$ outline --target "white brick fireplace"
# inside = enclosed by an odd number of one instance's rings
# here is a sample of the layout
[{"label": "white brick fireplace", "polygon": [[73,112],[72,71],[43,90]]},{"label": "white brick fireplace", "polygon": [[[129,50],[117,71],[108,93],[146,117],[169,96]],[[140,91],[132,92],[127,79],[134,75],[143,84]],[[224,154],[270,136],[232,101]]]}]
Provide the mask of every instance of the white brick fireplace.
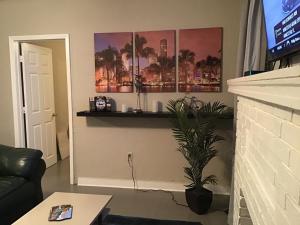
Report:
[{"label": "white brick fireplace", "polygon": [[229,91],[237,95],[237,109],[236,142],[234,174],[234,195],[233,224],[236,225],[252,224],[257,225],[300,225],[300,66],[293,67],[260,74],[253,76],[234,79],[228,81]]}]

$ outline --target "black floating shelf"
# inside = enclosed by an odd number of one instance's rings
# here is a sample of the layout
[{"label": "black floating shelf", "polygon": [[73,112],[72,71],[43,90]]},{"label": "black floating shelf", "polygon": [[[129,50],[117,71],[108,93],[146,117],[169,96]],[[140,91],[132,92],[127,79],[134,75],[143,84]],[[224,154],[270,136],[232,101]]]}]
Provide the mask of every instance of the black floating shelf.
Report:
[{"label": "black floating shelf", "polygon": [[[176,117],[172,114],[168,112],[158,112],[156,113],[152,112],[144,111],[140,113],[130,112],[122,112],[118,111],[110,112],[97,112],[83,111],[79,111],[81,112],[77,112],[77,116],[80,117],[123,117],[142,118],[172,118]],[[227,113],[217,118],[220,119],[233,119],[233,114],[231,113]],[[207,115],[203,115],[204,118]],[[191,118],[193,117],[191,114]]]},{"label": "black floating shelf", "polygon": [[110,112],[97,112],[83,111],[79,111],[81,112],[77,112],[77,116],[82,117],[122,117],[147,118],[169,118],[174,117],[171,113],[167,112],[156,112],[158,113],[150,112],[143,112],[139,113],[129,112],[122,112],[118,111]]}]

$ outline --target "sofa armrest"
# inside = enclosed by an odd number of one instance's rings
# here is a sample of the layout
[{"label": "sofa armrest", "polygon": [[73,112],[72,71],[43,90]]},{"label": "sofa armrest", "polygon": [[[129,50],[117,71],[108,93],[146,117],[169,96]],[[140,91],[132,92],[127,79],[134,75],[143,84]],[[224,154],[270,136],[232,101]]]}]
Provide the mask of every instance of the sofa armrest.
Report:
[{"label": "sofa armrest", "polygon": [[43,154],[40,150],[36,150],[27,148],[16,148],[3,145],[0,145],[0,176],[18,176],[26,178],[32,180],[41,179],[41,178],[45,171],[45,162],[41,158]]}]

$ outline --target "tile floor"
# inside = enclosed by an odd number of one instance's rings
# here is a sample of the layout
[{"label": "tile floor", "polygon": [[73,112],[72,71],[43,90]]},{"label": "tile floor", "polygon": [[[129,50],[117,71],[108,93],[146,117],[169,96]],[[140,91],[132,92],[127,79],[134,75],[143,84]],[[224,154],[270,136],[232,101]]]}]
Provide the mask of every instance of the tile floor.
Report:
[{"label": "tile floor", "polygon": [[[189,210],[189,208],[177,205],[171,200],[171,194],[159,191],[151,191],[147,192],[135,191],[131,189],[104,188],[98,187],[92,187],[72,185],[69,184],[69,159],[61,160],[55,165],[47,169],[43,178],[42,183],[44,195],[45,198],[56,191],[65,192],[72,192],[98,194],[109,194],[114,196],[112,200],[107,207],[110,208],[110,214],[116,214],[120,215],[153,218],[201,222],[204,225],[227,225],[227,214],[223,211],[228,208],[229,200],[229,196],[215,195],[210,211],[205,215],[198,215]],[[174,194],[177,201],[185,204],[184,193],[176,192]]]}]

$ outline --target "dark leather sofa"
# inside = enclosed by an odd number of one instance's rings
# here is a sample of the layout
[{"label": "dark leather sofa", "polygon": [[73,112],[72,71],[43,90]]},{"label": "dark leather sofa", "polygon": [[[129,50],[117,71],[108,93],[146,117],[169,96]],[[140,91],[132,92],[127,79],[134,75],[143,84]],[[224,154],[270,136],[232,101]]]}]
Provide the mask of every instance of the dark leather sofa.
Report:
[{"label": "dark leather sofa", "polygon": [[15,148],[3,145],[0,145],[0,225],[6,225],[11,224],[43,200],[43,195],[41,185],[41,179],[45,171],[46,166],[44,161],[42,158],[42,151],[23,148]]}]

